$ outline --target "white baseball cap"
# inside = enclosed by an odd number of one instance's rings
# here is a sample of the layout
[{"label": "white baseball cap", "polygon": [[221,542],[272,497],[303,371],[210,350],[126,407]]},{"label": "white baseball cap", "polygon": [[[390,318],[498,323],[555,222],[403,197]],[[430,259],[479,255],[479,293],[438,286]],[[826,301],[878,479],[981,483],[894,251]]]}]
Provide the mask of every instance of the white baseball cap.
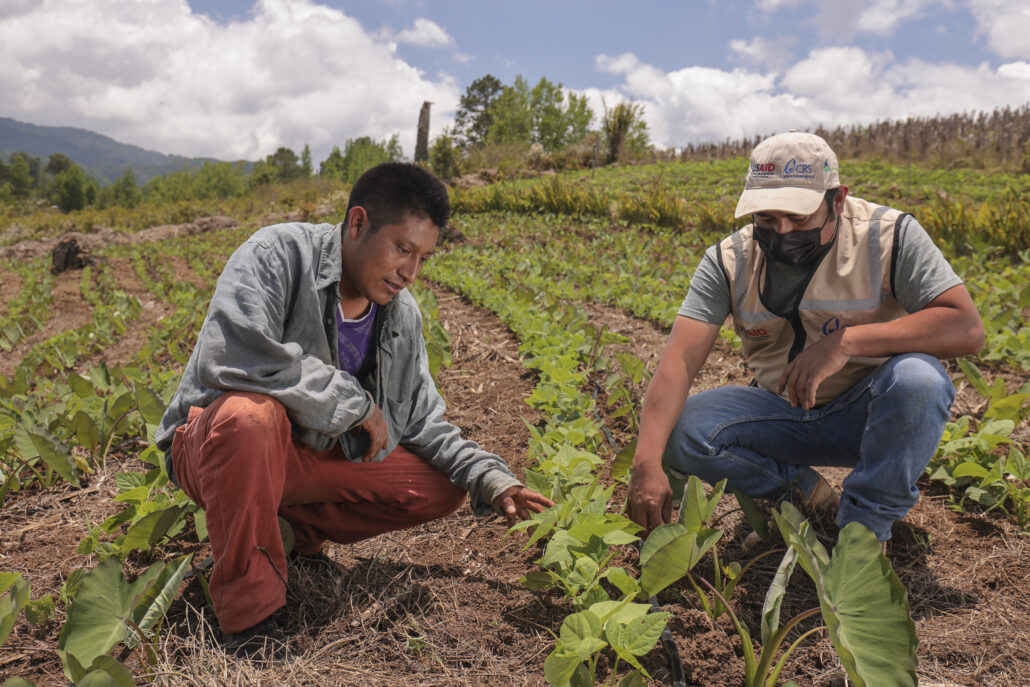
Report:
[{"label": "white baseball cap", "polygon": [[736,206],[735,217],[739,218],[756,212],[777,211],[809,216],[818,209],[826,191],[840,186],[837,157],[825,140],[814,134],[792,131],[767,138],[756,146],[752,152],[744,189]]}]

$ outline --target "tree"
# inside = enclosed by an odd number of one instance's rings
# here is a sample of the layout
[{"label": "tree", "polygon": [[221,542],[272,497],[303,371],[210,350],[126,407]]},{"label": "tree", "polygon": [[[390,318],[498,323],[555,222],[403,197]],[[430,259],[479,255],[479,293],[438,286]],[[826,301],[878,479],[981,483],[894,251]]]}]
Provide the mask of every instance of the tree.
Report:
[{"label": "tree", "polygon": [[83,209],[86,205],[87,187],[87,178],[82,169],[75,164],[56,175],[51,190],[51,196],[54,203],[64,212]]},{"label": "tree", "polygon": [[553,151],[560,150],[580,141],[586,136],[593,114],[585,97],[570,93],[566,97],[561,83],[555,84],[545,78],[541,79],[531,92],[529,105],[532,116],[532,141],[541,144],[546,150]]},{"label": "tree", "polygon": [[301,155],[301,166],[302,174],[305,178],[310,177],[313,173],[313,166],[311,153],[309,145],[306,142]]},{"label": "tree", "polygon": [[11,162],[9,170],[9,181],[14,196],[20,198],[27,198],[33,185],[33,178],[31,174],[29,164],[26,155],[20,153],[16,153],[11,156]]},{"label": "tree", "polygon": [[52,176],[56,177],[60,173],[71,167],[75,163],[65,155],[60,153],[54,153],[49,156],[47,164],[44,171]]},{"label": "tree", "polygon": [[136,182],[134,174],[131,169],[125,169],[122,176],[111,185],[112,191],[113,202],[125,208],[134,208],[138,206],[142,199],[142,192]]},{"label": "tree", "polygon": [[334,146],[328,158],[320,164],[320,175],[343,180],[353,184],[363,172],[382,162],[403,160],[403,153],[396,134],[387,141],[378,142],[368,136],[346,141],[343,153],[338,146]]},{"label": "tree", "polygon": [[441,178],[449,178],[459,175],[459,163],[461,151],[453,137],[445,133],[436,138],[429,150],[429,156],[430,168],[435,175]]},{"label": "tree", "polygon": [[285,181],[300,177],[303,173],[303,170],[299,163],[297,155],[290,149],[286,147],[279,147],[275,153],[266,157],[266,163],[276,169],[278,179]]},{"label": "tree", "polygon": [[460,99],[458,108],[455,116],[454,135],[466,145],[478,145],[485,142],[492,123],[491,107],[503,87],[501,82],[494,76],[488,74],[477,79],[470,84]]},{"label": "tree", "polygon": [[519,74],[511,86],[505,86],[489,109],[493,119],[488,132],[488,140],[494,143],[505,144],[530,142],[533,129],[533,115],[530,105],[530,96],[528,82]]},{"label": "tree", "polygon": [[30,180],[30,189],[34,187],[37,188],[41,186],[42,176],[41,178],[43,167],[41,158],[35,156],[31,156],[24,152],[14,152],[11,156],[12,165],[16,159],[23,159],[27,166]]}]

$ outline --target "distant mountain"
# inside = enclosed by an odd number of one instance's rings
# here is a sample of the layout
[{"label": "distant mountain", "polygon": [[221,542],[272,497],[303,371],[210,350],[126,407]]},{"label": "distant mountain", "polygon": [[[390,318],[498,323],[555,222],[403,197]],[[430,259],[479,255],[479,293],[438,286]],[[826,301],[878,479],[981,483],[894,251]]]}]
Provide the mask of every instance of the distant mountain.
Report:
[{"label": "distant mountain", "polygon": [[109,184],[121,176],[127,167],[133,170],[137,183],[142,184],[159,175],[175,171],[202,166],[206,162],[218,162],[211,158],[191,158],[165,154],[118,142],[108,137],[88,130],[76,128],[39,126],[0,116],[0,154],[6,162],[11,153],[20,151],[41,158],[44,166],[50,154],[62,153],[104,184]]}]

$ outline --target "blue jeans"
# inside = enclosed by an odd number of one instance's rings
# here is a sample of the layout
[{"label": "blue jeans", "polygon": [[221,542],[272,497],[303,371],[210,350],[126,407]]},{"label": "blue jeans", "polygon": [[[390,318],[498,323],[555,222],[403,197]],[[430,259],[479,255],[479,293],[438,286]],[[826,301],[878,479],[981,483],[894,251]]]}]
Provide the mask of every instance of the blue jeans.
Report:
[{"label": "blue jeans", "polygon": [[712,484],[726,477],[728,485],[755,497],[775,499],[790,498],[795,489],[807,495],[816,486],[819,476],[810,466],[853,467],[844,484],[837,524],[842,527],[852,521],[862,522],[882,541],[890,539],[892,522],[904,517],[920,497],[915,483],[934,454],[949,415],[956,390],[939,360],[924,354],[901,354],[890,359],[851,389],[826,405],[808,410],[793,406],[782,398],[761,388],[732,386],[709,390],[690,396],[666,446],[663,461],[677,472],[695,475]]}]

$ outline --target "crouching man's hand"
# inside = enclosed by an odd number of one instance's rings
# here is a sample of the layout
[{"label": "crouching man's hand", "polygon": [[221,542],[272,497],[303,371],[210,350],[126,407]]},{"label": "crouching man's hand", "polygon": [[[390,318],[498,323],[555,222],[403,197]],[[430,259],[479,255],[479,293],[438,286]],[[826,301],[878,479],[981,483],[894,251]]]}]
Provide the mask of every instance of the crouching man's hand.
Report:
[{"label": "crouching man's hand", "polygon": [[509,527],[514,526],[517,522],[530,518],[530,511],[538,513],[554,505],[553,501],[542,495],[523,486],[512,486],[505,490],[494,500],[493,505],[505,518]]},{"label": "crouching man's hand", "polygon": [[383,414],[379,407],[373,404],[373,412],[357,429],[366,432],[369,437],[369,445],[366,453],[362,457],[362,462],[369,462],[373,460],[378,453],[386,448],[389,438],[388,431]]}]

